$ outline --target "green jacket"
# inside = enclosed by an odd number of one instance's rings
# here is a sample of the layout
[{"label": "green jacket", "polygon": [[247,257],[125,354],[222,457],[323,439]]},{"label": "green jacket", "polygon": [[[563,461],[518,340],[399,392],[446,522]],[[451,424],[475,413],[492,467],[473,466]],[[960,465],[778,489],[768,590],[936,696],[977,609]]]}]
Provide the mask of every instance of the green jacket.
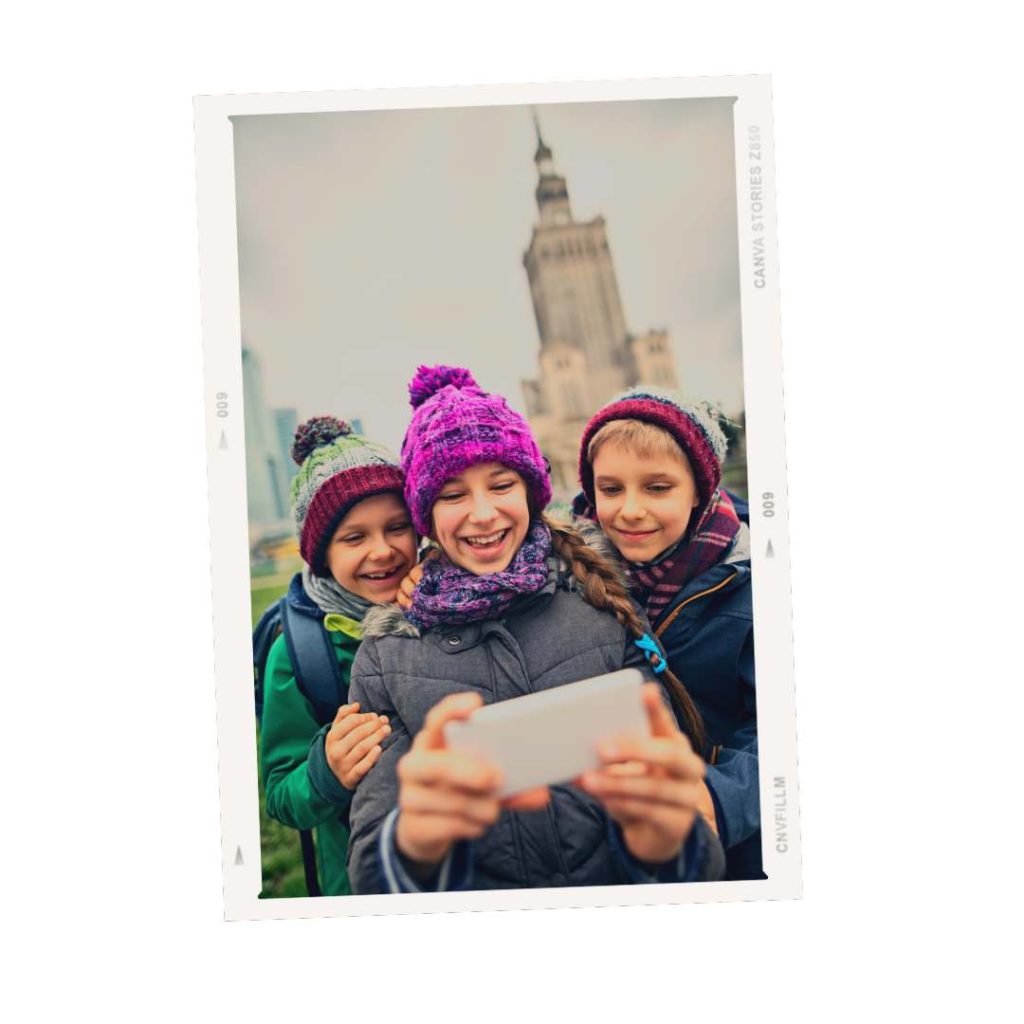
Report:
[{"label": "green jacket", "polygon": [[[349,833],[345,822],[352,795],[329,771],[324,754],[324,726],[316,719],[312,706],[299,689],[288,653],[286,641],[282,634],[273,644],[266,661],[264,703],[261,725],[261,771],[265,792],[267,813],[282,824],[298,830],[314,829],[320,885],[324,895],[345,895],[351,892],[346,866]],[[328,615],[323,621],[333,644],[347,690],[353,660],[360,643],[360,625],[340,615]]]}]

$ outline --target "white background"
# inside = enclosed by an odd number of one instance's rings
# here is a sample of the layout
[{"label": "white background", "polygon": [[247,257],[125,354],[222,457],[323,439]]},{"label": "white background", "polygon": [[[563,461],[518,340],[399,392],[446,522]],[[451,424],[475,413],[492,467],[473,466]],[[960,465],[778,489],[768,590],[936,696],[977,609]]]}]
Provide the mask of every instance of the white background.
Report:
[{"label": "white background", "polygon": [[[1002,6],[976,3],[957,14],[866,4],[773,11],[768,5],[535,3],[510,4],[248,5],[39,5],[8,14],[0,54],[3,83],[3,382],[5,607],[3,718],[4,925],[12,934],[6,997],[25,1021],[98,1011],[109,1019],[359,1020],[431,1017],[496,1021],[1009,1017],[1019,921],[1021,663],[1013,642],[1020,630],[1021,169],[1020,54]],[[191,95],[209,93],[772,72],[773,77],[791,517],[805,897],[802,902],[222,924]]]}]

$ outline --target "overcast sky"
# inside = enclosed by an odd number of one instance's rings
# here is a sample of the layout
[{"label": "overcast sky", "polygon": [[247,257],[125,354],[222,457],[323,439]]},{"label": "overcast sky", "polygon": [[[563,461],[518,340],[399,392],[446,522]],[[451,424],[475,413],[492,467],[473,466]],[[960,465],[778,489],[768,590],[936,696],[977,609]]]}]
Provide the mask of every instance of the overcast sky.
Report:
[{"label": "overcast sky", "polygon": [[[397,449],[408,420],[407,383],[419,362],[467,365],[484,387],[499,391],[522,410],[521,378],[536,376],[539,342],[522,256],[537,218],[534,126],[527,106],[428,110],[243,116],[234,118],[242,336],[260,359],[268,404],[295,407],[301,418],[325,412],[362,420],[365,432]],[[604,214],[627,323],[635,334],[656,326],[669,329],[684,390],[717,401],[734,415],[742,409],[742,393],[732,103],[728,98],[541,105],[536,108],[557,169],[566,177],[576,220]]]}]

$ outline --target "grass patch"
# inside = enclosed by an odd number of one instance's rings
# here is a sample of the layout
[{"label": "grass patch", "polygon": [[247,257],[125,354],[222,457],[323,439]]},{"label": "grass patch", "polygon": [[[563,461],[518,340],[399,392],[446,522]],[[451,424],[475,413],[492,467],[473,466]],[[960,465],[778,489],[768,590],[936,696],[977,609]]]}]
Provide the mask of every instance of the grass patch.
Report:
[{"label": "grass patch", "polygon": [[286,593],[291,580],[295,573],[301,571],[302,563],[299,558],[293,561],[278,563],[274,573],[251,578],[250,588],[251,608],[251,620],[254,627],[265,610]]},{"label": "grass patch", "polygon": [[[307,896],[299,833],[269,817],[265,811],[264,789],[261,777],[259,788],[260,831],[262,886],[260,898],[282,898]],[[257,752],[259,748],[260,738],[257,734]]]}]

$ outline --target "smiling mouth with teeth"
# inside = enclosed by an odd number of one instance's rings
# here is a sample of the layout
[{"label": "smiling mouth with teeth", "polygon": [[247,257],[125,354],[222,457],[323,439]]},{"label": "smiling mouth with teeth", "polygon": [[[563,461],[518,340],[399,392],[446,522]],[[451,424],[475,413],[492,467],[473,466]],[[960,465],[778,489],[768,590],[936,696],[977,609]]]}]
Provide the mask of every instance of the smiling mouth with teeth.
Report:
[{"label": "smiling mouth with teeth", "polygon": [[478,547],[489,547],[494,545],[503,541],[510,531],[510,529],[506,529],[485,536],[463,537],[460,539],[471,546]]},{"label": "smiling mouth with teeth", "polygon": [[402,566],[398,566],[390,570],[361,574],[362,578],[376,581],[387,580],[397,575]]}]

